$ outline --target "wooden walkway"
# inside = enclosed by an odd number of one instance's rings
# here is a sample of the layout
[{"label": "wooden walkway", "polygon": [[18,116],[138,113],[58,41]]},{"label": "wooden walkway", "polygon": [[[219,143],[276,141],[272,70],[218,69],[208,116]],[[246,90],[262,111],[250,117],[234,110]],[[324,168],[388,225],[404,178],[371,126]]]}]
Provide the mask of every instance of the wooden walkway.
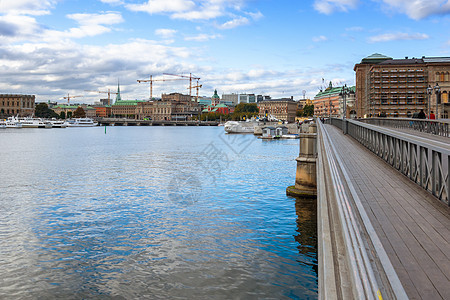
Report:
[{"label": "wooden walkway", "polygon": [[411,181],[350,137],[344,135],[335,126],[325,125],[336,148],[344,163],[344,167],[348,173],[368,215],[407,294],[410,299],[450,299],[450,208],[433,196]]}]

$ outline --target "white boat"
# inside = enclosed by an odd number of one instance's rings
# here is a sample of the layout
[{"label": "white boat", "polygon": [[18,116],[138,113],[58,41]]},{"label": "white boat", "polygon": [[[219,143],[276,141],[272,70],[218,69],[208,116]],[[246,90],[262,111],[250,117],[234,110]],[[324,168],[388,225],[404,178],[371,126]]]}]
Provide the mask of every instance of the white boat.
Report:
[{"label": "white boat", "polygon": [[70,127],[90,127],[97,126],[98,124],[98,122],[90,118],[77,118],[73,119],[70,119],[66,121],[67,126]]},{"label": "white boat", "polygon": [[50,122],[44,121],[42,119],[38,118],[27,117],[23,118],[11,117],[7,119],[9,120],[8,121],[15,123],[20,123],[22,126],[22,128],[52,128],[52,126]]},{"label": "white boat", "polygon": [[22,128],[22,124],[20,122],[14,121],[10,119],[6,120],[0,120],[0,128]]},{"label": "white boat", "polygon": [[251,122],[237,121],[227,121],[224,126],[224,130],[228,133],[254,133],[255,128],[258,124],[257,122],[249,121]]},{"label": "white boat", "polygon": [[62,120],[61,120],[51,119],[53,120],[49,120],[49,121],[52,125],[53,128],[66,128],[67,126],[66,122]]}]

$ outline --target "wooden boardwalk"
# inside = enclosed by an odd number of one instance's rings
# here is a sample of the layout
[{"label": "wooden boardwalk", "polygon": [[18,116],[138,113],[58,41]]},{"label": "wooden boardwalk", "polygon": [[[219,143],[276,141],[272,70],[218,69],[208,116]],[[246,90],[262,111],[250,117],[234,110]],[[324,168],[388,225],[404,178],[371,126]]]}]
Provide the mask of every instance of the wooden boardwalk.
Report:
[{"label": "wooden boardwalk", "polygon": [[410,299],[450,299],[450,208],[386,163],[349,136],[344,136],[340,130],[330,125],[325,125],[339,156],[340,156],[369,218],[380,239],[391,262],[407,294]]}]

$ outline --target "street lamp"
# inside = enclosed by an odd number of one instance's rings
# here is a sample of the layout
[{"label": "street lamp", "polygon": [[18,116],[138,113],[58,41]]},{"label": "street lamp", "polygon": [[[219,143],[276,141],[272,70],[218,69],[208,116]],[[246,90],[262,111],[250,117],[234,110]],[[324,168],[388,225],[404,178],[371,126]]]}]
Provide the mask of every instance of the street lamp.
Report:
[{"label": "street lamp", "polygon": [[440,96],[440,91],[441,91],[440,87],[437,82],[435,87],[434,85],[434,90],[436,94],[436,117],[438,120],[439,116],[439,112]]},{"label": "street lamp", "polygon": [[343,99],[343,118],[342,116],[343,124],[343,133],[346,134],[347,132],[346,112],[347,108],[347,102],[346,104],[347,96],[354,95],[354,91],[345,84],[342,88],[340,93],[339,94]]},{"label": "street lamp", "polygon": [[354,91],[349,87],[345,84],[342,88],[340,93],[339,94],[343,99],[343,119],[344,121],[346,117],[347,103],[346,104],[347,97],[354,94]]},{"label": "street lamp", "polygon": [[429,84],[429,87],[427,89],[428,100],[427,105],[427,114],[429,118],[430,115],[430,105],[431,97],[433,90],[433,89]]}]

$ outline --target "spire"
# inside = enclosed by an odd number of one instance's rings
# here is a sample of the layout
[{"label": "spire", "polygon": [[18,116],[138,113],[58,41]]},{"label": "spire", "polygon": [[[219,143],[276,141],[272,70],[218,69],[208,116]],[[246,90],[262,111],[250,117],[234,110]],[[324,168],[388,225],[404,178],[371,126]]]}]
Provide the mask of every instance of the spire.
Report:
[{"label": "spire", "polygon": [[118,80],[118,87],[117,91],[116,98],[115,102],[120,101],[121,101],[120,89],[120,85]]}]

